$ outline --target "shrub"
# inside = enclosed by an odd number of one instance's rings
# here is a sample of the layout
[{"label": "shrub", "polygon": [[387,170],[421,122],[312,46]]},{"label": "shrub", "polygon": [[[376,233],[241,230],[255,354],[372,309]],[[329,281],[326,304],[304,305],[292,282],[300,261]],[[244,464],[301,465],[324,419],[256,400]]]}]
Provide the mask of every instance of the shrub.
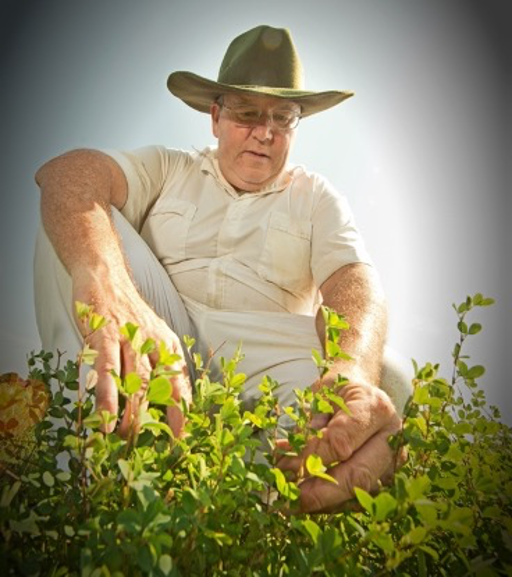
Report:
[{"label": "shrub", "polygon": [[[280,434],[280,415],[289,414],[298,424],[292,445],[298,451],[312,431],[309,427],[309,406],[328,411],[327,392],[298,394],[297,408],[280,408],[274,395],[278,384],[269,378],[262,379],[260,400],[252,411],[245,410],[239,398],[246,376],[236,372],[241,353],[222,361],[223,381],[212,382],[200,356],[193,355],[200,372],[192,407],[186,408],[187,422],[184,438],[175,439],[165,420],[165,408],[172,403],[167,369],[174,359],[164,350],[144,394],[150,407],[140,411],[139,428],[125,438],[104,431],[112,417],[93,411],[95,371],[89,372],[86,389],[79,386],[83,364],[92,364],[95,353],[85,346],[77,362],[62,363],[62,356],[44,352],[30,356],[28,382],[11,375],[7,380],[11,390],[31,391],[26,423],[40,421],[17,436],[11,415],[7,418],[5,383],[0,384],[0,431],[3,455],[0,482],[0,566],[2,575],[164,576],[225,575],[263,576],[292,575],[362,576],[373,575],[512,575],[511,429],[501,422],[497,408],[488,408],[477,380],[485,373],[482,365],[471,366],[462,349],[467,338],[480,332],[481,324],[467,324],[467,315],[475,308],[493,303],[478,293],[457,307],[459,339],[453,350],[453,374],[449,380],[438,376],[439,365],[415,366],[414,394],[406,410],[402,432],[389,441],[397,451],[406,444],[410,457],[388,486],[373,495],[355,487],[355,501],[344,511],[336,514],[298,515],[291,513],[300,481],[290,482],[275,465],[274,441]],[[346,323],[331,311],[325,311],[331,355],[344,354],[333,345]],[[124,399],[141,392],[141,379],[134,373],[116,381]],[[153,341],[140,342],[136,326],[128,324],[123,330],[140,356],[154,349]],[[105,321],[83,304],[79,312],[92,331],[100,330]],[[313,456],[305,466],[311,474],[330,479],[321,463]],[[32,402],[38,394],[38,407],[43,406],[47,394],[51,401],[43,419]],[[313,353],[321,373],[330,362]],[[25,406],[16,392],[7,404]]]}]

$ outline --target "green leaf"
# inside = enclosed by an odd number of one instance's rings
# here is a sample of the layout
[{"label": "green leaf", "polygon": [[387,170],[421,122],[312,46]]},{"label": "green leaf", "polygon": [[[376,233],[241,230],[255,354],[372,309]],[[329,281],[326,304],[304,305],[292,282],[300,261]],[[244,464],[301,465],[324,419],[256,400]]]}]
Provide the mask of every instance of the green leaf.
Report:
[{"label": "green leaf", "polygon": [[54,476],[60,481],[63,482],[67,482],[71,479],[71,475],[69,472],[65,471],[62,471],[58,473]]},{"label": "green leaf", "polygon": [[205,528],[203,530],[204,535],[209,538],[214,540],[220,546],[228,545],[232,545],[233,541],[231,537],[223,532],[215,531]]},{"label": "green leaf", "polygon": [[88,365],[93,365],[98,355],[98,352],[90,347],[90,345],[86,343],[83,349],[79,354],[79,359],[84,363]]},{"label": "green leaf", "polygon": [[423,385],[424,386],[416,386],[414,390],[413,397],[413,402],[419,405],[427,404],[430,397],[429,390],[427,386]]},{"label": "green leaf", "polygon": [[395,498],[390,494],[386,492],[381,492],[374,498],[375,510],[375,517],[377,521],[384,521],[390,514],[396,510],[398,504]]},{"label": "green leaf", "polygon": [[271,468],[270,471],[273,475],[275,479],[277,488],[280,493],[286,498],[290,500],[297,500],[300,494],[300,491],[296,484],[291,482],[287,482],[286,478],[281,470],[277,468]]},{"label": "green leaf", "polygon": [[159,342],[159,364],[170,367],[175,364],[181,360],[181,356],[175,353],[171,353],[166,346],[164,342]]},{"label": "green leaf", "polygon": [[166,433],[169,437],[173,438],[174,435],[170,427],[165,423],[157,421],[149,421],[140,426],[141,430],[146,429],[157,432],[162,432]]},{"label": "green leaf", "polygon": [[415,500],[423,498],[429,490],[431,486],[431,481],[426,475],[422,475],[408,480],[406,488],[408,493],[411,500]]},{"label": "green leaf", "polygon": [[152,573],[152,569],[154,560],[150,549],[148,545],[144,545],[139,547],[137,551],[137,562],[140,568],[143,570],[144,574],[148,574]]},{"label": "green leaf", "polygon": [[317,544],[319,536],[322,534],[322,531],[317,523],[310,519],[306,519],[306,520],[302,522],[302,525],[306,530],[311,537],[312,540],[315,545]]},{"label": "green leaf", "polygon": [[80,320],[84,319],[89,316],[93,308],[84,303],[79,301],[75,301],[75,309],[77,316]]},{"label": "green leaf", "polygon": [[142,528],[142,519],[140,514],[136,511],[132,509],[124,509],[117,515],[118,531],[124,531],[130,534],[135,534],[140,532]]},{"label": "green leaf", "polygon": [[327,357],[332,358],[337,358],[338,356],[341,352],[341,347],[336,343],[331,341],[327,341],[326,346],[326,353]]},{"label": "green leaf", "polygon": [[318,367],[319,367],[323,366],[324,360],[321,354],[320,354],[318,350],[314,349],[312,349],[312,356],[315,363]]},{"label": "green leaf", "polygon": [[230,379],[230,383],[231,387],[236,388],[240,387],[245,383],[246,379],[246,375],[242,373],[237,373]]},{"label": "green leaf", "polygon": [[0,507],[5,508],[9,507],[9,506],[21,487],[21,481],[15,481],[11,486],[7,485],[3,487],[2,494],[0,500]]},{"label": "green leaf", "polygon": [[93,332],[99,330],[105,326],[109,323],[109,320],[102,316],[96,313],[92,313],[89,318],[89,327]]},{"label": "green leaf", "polygon": [[495,303],[495,299],[491,298],[484,298],[479,304],[479,306],[489,306],[494,304]]},{"label": "green leaf", "polygon": [[406,543],[410,543],[414,545],[418,545],[424,540],[427,535],[427,530],[424,526],[419,526],[414,528],[401,539]]},{"label": "green leaf", "polygon": [[129,342],[133,343],[136,337],[139,330],[138,326],[130,322],[128,322],[120,328],[120,333],[127,338]]},{"label": "green leaf", "polygon": [[463,378],[467,375],[468,369],[467,365],[464,361],[460,360],[457,363],[457,368],[460,374]]},{"label": "green leaf", "polygon": [[310,475],[317,477],[335,484],[339,484],[337,480],[331,476],[325,473],[327,469],[323,464],[321,457],[314,454],[312,454],[307,457],[306,462],[306,468]]},{"label": "green leaf", "polygon": [[335,413],[334,412],[334,410],[331,404],[324,399],[320,398],[317,398],[315,404],[315,410],[320,413],[329,414]]},{"label": "green leaf", "polygon": [[470,379],[475,379],[480,377],[484,375],[485,371],[485,367],[480,365],[476,365],[470,368],[465,376],[465,378]]},{"label": "green leaf", "polygon": [[[333,391],[329,389],[323,392],[330,402],[336,405],[345,413],[350,416],[351,412],[344,400],[342,396]],[[339,376],[339,378],[336,383],[342,385],[346,384],[346,378]]]},{"label": "green leaf", "polygon": [[380,532],[373,535],[371,541],[380,548],[387,553],[392,553],[395,549],[395,545],[392,538],[390,534]]},{"label": "green leaf", "polygon": [[92,429],[101,427],[104,423],[103,424],[103,419],[100,413],[96,412],[94,412],[86,417],[83,421],[83,425],[88,428]]},{"label": "green leaf", "polygon": [[173,568],[173,562],[171,556],[167,554],[162,554],[164,555],[161,555],[158,561],[158,566],[161,572],[166,576],[170,575]]},{"label": "green leaf", "polygon": [[415,504],[416,509],[423,521],[430,525],[434,525],[437,521],[438,516],[436,507],[434,503],[429,501],[427,499],[423,500],[418,500]]},{"label": "green leaf", "polygon": [[470,335],[474,335],[479,333],[482,329],[482,325],[478,323],[474,323],[472,324],[471,324],[468,331]]},{"label": "green leaf", "polygon": [[438,561],[439,557],[439,556],[436,550],[435,551],[432,547],[425,545],[420,545],[419,548],[420,549],[429,555],[436,561]]},{"label": "green leaf", "polygon": [[357,499],[360,505],[369,513],[373,515],[374,511],[374,500],[370,494],[366,491],[358,487],[354,487],[354,491]]},{"label": "green leaf", "polygon": [[483,296],[481,293],[477,293],[473,296],[472,300],[474,305],[478,306],[482,301],[483,300]]},{"label": "green leaf", "polygon": [[338,313],[332,309],[328,309],[328,313],[327,322],[328,326],[342,330],[346,330],[350,328],[349,324],[346,320],[344,316]]},{"label": "green leaf", "polygon": [[162,376],[158,376],[150,381],[148,389],[147,400],[152,403],[166,405],[172,405],[174,402],[171,397],[172,391],[172,385],[168,378]]},{"label": "green leaf", "polygon": [[144,341],[145,342],[141,345],[140,352],[143,355],[152,353],[156,348],[156,342],[151,338],[149,338]]},{"label": "green leaf", "polygon": [[128,374],[124,378],[124,386],[126,393],[130,395],[134,394],[139,391],[142,385],[142,379],[137,373],[133,372]]},{"label": "green leaf", "polygon": [[459,324],[458,322],[457,327],[460,333],[465,334],[469,333],[468,332],[468,329],[467,324],[463,321],[459,321]]},{"label": "green leaf", "polygon": [[45,485],[50,488],[54,486],[55,484],[55,480],[53,476],[49,471],[45,471],[42,476],[42,480]]},{"label": "green leaf", "polygon": [[492,505],[485,508],[482,514],[482,516],[486,518],[497,519],[499,520],[502,514],[502,510],[497,506],[496,505]]},{"label": "green leaf", "polygon": [[123,459],[119,459],[117,462],[119,468],[122,474],[126,481],[131,481],[133,475],[131,466],[129,462]]},{"label": "green leaf", "polygon": [[85,387],[87,391],[93,390],[98,381],[98,374],[96,370],[92,369],[90,369],[86,377],[86,382]]}]

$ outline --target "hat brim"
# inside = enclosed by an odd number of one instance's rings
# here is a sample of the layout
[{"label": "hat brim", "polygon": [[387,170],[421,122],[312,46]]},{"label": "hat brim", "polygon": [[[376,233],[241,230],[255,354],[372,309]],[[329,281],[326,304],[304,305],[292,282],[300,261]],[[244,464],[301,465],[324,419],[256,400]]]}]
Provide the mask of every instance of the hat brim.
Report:
[{"label": "hat brim", "polygon": [[191,107],[201,112],[209,113],[212,103],[223,94],[231,93],[265,95],[288,100],[292,100],[301,106],[301,116],[306,117],[330,108],[354,95],[353,91],[331,91],[317,92],[261,86],[245,86],[225,84],[207,79],[190,72],[178,71],[171,74],[168,78],[167,85],[170,92]]}]

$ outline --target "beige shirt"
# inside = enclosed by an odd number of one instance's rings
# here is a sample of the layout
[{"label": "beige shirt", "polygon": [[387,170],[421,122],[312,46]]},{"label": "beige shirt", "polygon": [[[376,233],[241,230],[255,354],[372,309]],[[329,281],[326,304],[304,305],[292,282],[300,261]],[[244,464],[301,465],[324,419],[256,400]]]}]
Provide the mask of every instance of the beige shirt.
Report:
[{"label": "beige shirt", "polygon": [[193,153],[148,146],[133,152],[109,152],[124,170],[128,184],[128,197],[122,213],[147,242],[167,271],[181,296],[196,332],[196,349],[206,362],[212,351],[218,351],[210,363],[210,379],[221,379],[219,357],[231,359],[239,344],[245,356],[237,368],[247,376],[241,399],[249,404],[260,395],[258,386],[264,376],[269,375],[282,385],[276,393],[283,407],[295,401],[294,389],[309,387],[318,377],[318,371],[312,360],[311,349],[322,350],[315,328],[315,314],[319,301],[319,287],[333,273],[344,265],[355,262],[370,262],[347,203],[325,179],[298,166],[288,168],[279,180],[261,191],[241,194],[226,182],[219,170],[215,148]]},{"label": "beige shirt", "polygon": [[109,152],[124,170],[128,184],[128,199],[121,212],[140,233],[164,266],[181,295],[216,310],[286,312],[313,315],[318,302],[318,289],[325,280],[340,267],[353,262],[370,262],[345,198],[339,195],[325,179],[298,166],[288,168],[278,181],[258,192],[238,193],[223,177],[218,167],[215,148],[193,153],[152,146],[129,152]]}]

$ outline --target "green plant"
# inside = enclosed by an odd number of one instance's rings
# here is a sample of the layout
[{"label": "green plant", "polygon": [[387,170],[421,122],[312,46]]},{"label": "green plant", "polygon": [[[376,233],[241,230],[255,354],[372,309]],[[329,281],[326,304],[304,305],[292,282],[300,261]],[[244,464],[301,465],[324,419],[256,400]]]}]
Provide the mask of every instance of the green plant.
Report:
[{"label": "green plant", "polygon": [[[478,293],[457,307],[459,339],[453,351],[454,371],[449,381],[438,376],[438,365],[417,366],[413,397],[407,408],[402,432],[390,441],[397,450],[406,443],[410,456],[389,487],[384,487],[375,496],[356,488],[355,509],[331,515],[292,515],[289,509],[298,496],[298,482],[290,482],[275,465],[274,441],[283,434],[280,423],[283,414],[292,418],[297,426],[290,438],[292,449],[299,452],[309,436],[317,433],[308,426],[312,411],[330,411],[332,402],[340,402],[328,391],[299,393],[296,408],[280,407],[274,394],[279,384],[267,377],[261,382],[261,399],[252,411],[245,410],[239,398],[246,377],[236,371],[241,351],[231,360],[222,360],[223,381],[212,382],[202,358],[194,354],[199,376],[192,406],[183,408],[187,415],[186,435],[176,440],[165,420],[165,408],[172,403],[166,369],[174,359],[161,347],[161,364],[154,369],[145,393],[150,407],[141,411],[138,426],[126,439],[103,431],[111,416],[93,412],[94,371],[87,378],[88,388],[79,387],[80,371],[95,358],[86,344],[77,362],[63,362],[44,351],[29,358],[30,378],[53,388],[47,415],[33,430],[36,443],[18,459],[5,464],[0,481],[0,569],[2,575],[80,575],[89,576],[152,575],[156,576],[231,575],[257,576],[304,575],[358,576],[375,575],[512,575],[511,433],[495,408],[487,409],[483,393],[476,383],[485,370],[479,366],[470,367],[462,349],[467,338],[481,331],[479,323],[467,324],[467,315],[475,308],[493,303]],[[345,324],[342,318],[327,309],[327,360],[314,353],[321,375],[332,357],[343,354],[336,343]],[[122,330],[140,356],[149,353],[157,345],[150,341],[140,342],[136,326],[129,324]],[[142,380],[135,373],[116,379],[122,397],[141,393]],[[84,305],[78,312],[91,331],[100,330],[105,321]],[[321,462],[313,457],[305,465],[309,473],[330,479]],[[11,433],[1,431],[3,441],[14,441]]]}]

